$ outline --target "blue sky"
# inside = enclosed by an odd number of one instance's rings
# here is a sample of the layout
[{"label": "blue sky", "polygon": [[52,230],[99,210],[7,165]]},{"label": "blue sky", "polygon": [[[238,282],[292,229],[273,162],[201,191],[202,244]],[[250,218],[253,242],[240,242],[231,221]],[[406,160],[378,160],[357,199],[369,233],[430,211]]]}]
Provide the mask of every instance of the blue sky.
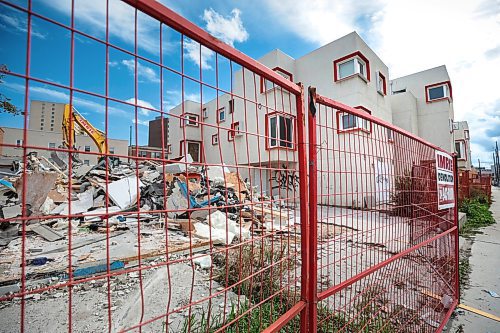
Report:
[{"label": "blue sky", "polygon": [[[454,92],[455,120],[468,120],[471,131],[473,162],[491,160],[491,146],[500,137],[500,98],[495,78],[500,75],[500,22],[498,18],[500,6],[497,0],[475,1],[458,1],[445,0],[438,2],[427,0],[409,3],[393,0],[363,0],[353,3],[347,0],[317,0],[310,2],[258,0],[252,1],[205,1],[199,0],[184,2],[161,0],[162,3],[221,39],[254,58],[258,58],[277,48],[296,58],[354,30],[358,32],[390,68],[390,76],[395,77],[446,64],[452,80]],[[39,18],[33,17],[30,76],[58,84],[69,85],[70,34],[67,30]],[[74,87],[105,96],[105,46],[77,33],[74,45]],[[159,110],[163,103],[164,111],[176,104],[182,99],[180,77],[164,70],[163,77],[164,86],[160,87],[160,69],[144,61],[138,61],[138,104]],[[0,3],[0,32],[3,42],[0,47],[0,63],[6,64],[12,72],[25,74],[27,14]],[[135,66],[134,58],[126,53],[109,48],[109,96],[122,101],[135,102],[134,72]],[[134,52],[134,13],[131,8],[117,0],[110,0],[111,13],[109,30],[110,42],[130,52]],[[75,0],[75,27],[100,39],[105,39],[105,0]],[[139,14],[138,21],[139,54],[156,62],[160,61],[159,31],[158,24],[143,14]],[[135,107],[110,100],[108,107],[108,129],[110,137],[128,139],[128,128],[135,118]],[[105,129],[105,99],[75,92],[73,98],[74,106],[98,128]],[[64,24],[70,24],[70,0],[39,0],[32,3],[34,11]],[[175,70],[181,70],[180,35],[168,28],[163,28],[163,64]],[[230,63],[220,58],[219,67],[221,76],[217,84],[213,68],[215,64],[213,54],[202,49],[203,80],[230,89]],[[69,91],[52,85],[30,81],[30,99],[69,102]],[[184,44],[184,72],[199,78],[199,46],[186,38]],[[0,89],[19,106],[23,106],[25,83],[24,79],[8,76]],[[138,144],[146,144],[147,121],[159,114],[145,109],[138,109]],[[200,85],[192,81],[185,81],[185,99],[197,99]],[[22,127],[23,118],[0,114],[0,125]],[[203,88],[204,102],[216,96],[213,89]],[[26,1],[11,1],[25,7]]]}]

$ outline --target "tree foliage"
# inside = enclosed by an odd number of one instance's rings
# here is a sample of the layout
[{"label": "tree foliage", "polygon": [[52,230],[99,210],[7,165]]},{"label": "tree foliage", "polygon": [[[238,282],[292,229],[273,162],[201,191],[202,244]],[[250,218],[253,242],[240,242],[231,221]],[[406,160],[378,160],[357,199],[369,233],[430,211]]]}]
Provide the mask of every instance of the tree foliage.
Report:
[{"label": "tree foliage", "polygon": [[[21,109],[16,106],[12,103],[11,104],[11,99],[2,93],[0,91],[0,113],[9,113],[15,115],[20,115],[24,114]],[[6,65],[0,65],[0,84],[4,83],[3,78],[5,77],[5,73],[9,71]]]}]

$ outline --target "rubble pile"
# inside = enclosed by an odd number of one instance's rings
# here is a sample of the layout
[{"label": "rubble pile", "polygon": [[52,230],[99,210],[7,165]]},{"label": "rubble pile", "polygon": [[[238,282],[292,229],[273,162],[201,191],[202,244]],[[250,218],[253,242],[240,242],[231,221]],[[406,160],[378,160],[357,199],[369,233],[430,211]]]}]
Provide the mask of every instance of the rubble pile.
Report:
[{"label": "rubble pile", "polygon": [[[77,279],[104,274],[108,271],[108,255],[111,270],[134,267],[140,261],[145,262],[197,253],[205,253],[215,246],[224,246],[250,238],[254,234],[260,234],[272,231],[286,231],[290,226],[293,212],[276,204],[271,205],[272,200],[243,180],[239,174],[225,167],[218,166],[196,167],[189,155],[176,159],[174,163],[163,165],[150,161],[145,161],[138,164],[122,162],[107,163],[103,161],[95,166],[73,164],[70,171],[32,153],[26,157],[27,165],[17,164],[17,172],[4,175],[0,182],[0,251],[2,258],[0,262],[0,296],[19,291],[23,247],[26,254],[25,273],[28,281],[46,279],[48,284],[68,280],[69,241],[71,237],[72,277]],[[193,260],[199,270],[212,267],[211,257],[207,255]],[[137,251],[140,245],[141,251],[140,258]],[[22,238],[23,232],[26,237],[23,243]]]}]

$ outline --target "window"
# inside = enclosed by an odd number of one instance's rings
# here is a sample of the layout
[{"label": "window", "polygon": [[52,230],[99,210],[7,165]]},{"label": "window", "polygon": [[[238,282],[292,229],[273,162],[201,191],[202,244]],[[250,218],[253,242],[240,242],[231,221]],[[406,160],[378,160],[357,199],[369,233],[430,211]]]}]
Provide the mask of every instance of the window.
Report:
[{"label": "window", "polygon": [[240,130],[240,124],[239,122],[235,122],[231,124],[231,129],[232,130],[228,131],[228,140],[230,141],[234,140],[234,137],[237,136],[241,135]]},{"label": "window", "polygon": [[461,141],[455,141],[455,150],[457,154],[457,158],[461,160],[467,160],[466,151],[466,146],[465,141],[459,140]]},{"label": "window", "polygon": [[151,154],[152,158],[161,158],[161,153],[159,152],[152,152]]},{"label": "window", "polygon": [[115,152],[115,148],[114,147],[110,147],[109,149],[109,153],[112,154],[116,153]]},{"label": "window", "polygon": [[428,103],[445,99],[452,99],[452,95],[451,84],[449,81],[444,81],[446,82],[442,82],[426,86],[426,100]]},{"label": "window", "polygon": [[202,157],[201,153],[202,149],[202,146],[200,141],[184,141],[184,140],[180,142],[180,149],[181,155],[185,155],[184,151],[187,147],[187,152],[192,158],[194,162],[202,162]]},{"label": "window", "polygon": [[334,61],[334,81],[336,81],[357,75],[370,82],[370,68],[368,59],[360,52],[358,51],[348,55]]},{"label": "window", "polygon": [[16,142],[16,146],[20,147],[21,145],[22,147],[23,141],[22,139],[21,139],[17,139]]},{"label": "window", "polygon": [[220,123],[225,121],[226,117],[225,111],[225,107],[221,107],[223,108],[219,108],[217,112],[217,122]]},{"label": "window", "polygon": [[269,136],[268,143],[269,148],[281,147],[288,148],[294,148],[293,123],[293,119],[290,117],[276,114],[268,117],[268,122],[267,127],[268,131],[267,135]]},{"label": "window", "polygon": [[393,91],[392,92],[393,95],[406,92],[406,88],[402,89]]},{"label": "window", "polygon": [[[361,130],[367,132],[371,132],[371,122],[368,120],[354,115],[346,112],[338,112],[337,115],[338,127],[338,131],[344,131]],[[362,106],[358,106],[354,108],[356,108],[364,111],[371,115],[371,111]]]},{"label": "window", "polygon": [[470,130],[464,130],[464,136],[465,140],[470,140],[469,131]]},{"label": "window", "polygon": [[234,99],[230,99],[232,100],[229,100],[228,105],[229,105],[228,109],[229,107],[229,114],[232,114],[234,111]]},{"label": "window", "polygon": [[378,72],[377,79],[377,91],[382,95],[386,95],[387,90],[386,83],[386,77],[380,72]]},{"label": "window", "polygon": [[212,145],[218,145],[219,141],[218,138],[218,134],[213,134],[212,137]]},{"label": "window", "polygon": [[145,151],[139,151],[139,157],[147,157],[147,152]]},{"label": "window", "polygon": [[203,117],[204,118],[208,118],[208,112],[207,107],[205,107],[202,109]]},{"label": "window", "polygon": [[42,127],[41,125],[40,130],[43,131],[43,126]]},{"label": "window", "polygon": [[49,143],[48,145],[48,149],[49,148],[53,149],[56,148],[56,144],[54,143]]},{"label": "window", "polygon": [[172,153],[172,149],[171,144],[168,144],[167,147],[167,154],[171,154]]},{"label": "window", "polygon": [[90,146],[85,146],[84,149],[85,152],[90,152],[91,150]]},{"label": "window", "polygon": [[84,165],[85,165],[89,166],[90,165],[90,161],[88,160],[84,160]]},{"label": "window", "polygon": [[390,142],[394,142],[393,130],[389,128],[387,128],[387,140]]},{"label": "window", "polygon": [[[269,81],[262,77],[261,78],[261,93],[267,92],[269,90],[276,86],[277,87],[273,82]],[[293,82],[293,75],[289,72],[281,68],[277,67],[276,67],[272,70],[286,79]]]},{"label": "window", "polygon": [[183,124],[184,123],[184,121],[187,126],[191,126],[198,127],[198,122],[199,118],[198,115],[190,113],[186,113],[184,116],[183,120],[181,120]]}]

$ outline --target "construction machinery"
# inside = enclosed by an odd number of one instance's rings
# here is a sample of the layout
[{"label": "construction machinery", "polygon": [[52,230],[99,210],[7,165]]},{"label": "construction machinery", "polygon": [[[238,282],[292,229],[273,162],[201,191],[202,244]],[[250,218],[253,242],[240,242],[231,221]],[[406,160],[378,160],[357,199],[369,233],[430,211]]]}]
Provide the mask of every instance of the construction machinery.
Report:
[{"label": "construction machinery", "polygon": [[[86,133],[93,141],[97,147],[101,156],[100,160],[109,153],[106,141],[106,134],[96,128],[78,112],[75,108],[68,104],[65,104],[62,122],[63,142],[62,148],[72,148],[78,150],[75,146],[76,138],[76,134],[82,134]],[[52,152],[51,156],[60,167],[66,166],[67,155],[62,157],[62,154],[57,152]],[[73,162],[78,164],[82,164],[81,160],[78,158],[78,154],[73,153],[71,154]]]}]

